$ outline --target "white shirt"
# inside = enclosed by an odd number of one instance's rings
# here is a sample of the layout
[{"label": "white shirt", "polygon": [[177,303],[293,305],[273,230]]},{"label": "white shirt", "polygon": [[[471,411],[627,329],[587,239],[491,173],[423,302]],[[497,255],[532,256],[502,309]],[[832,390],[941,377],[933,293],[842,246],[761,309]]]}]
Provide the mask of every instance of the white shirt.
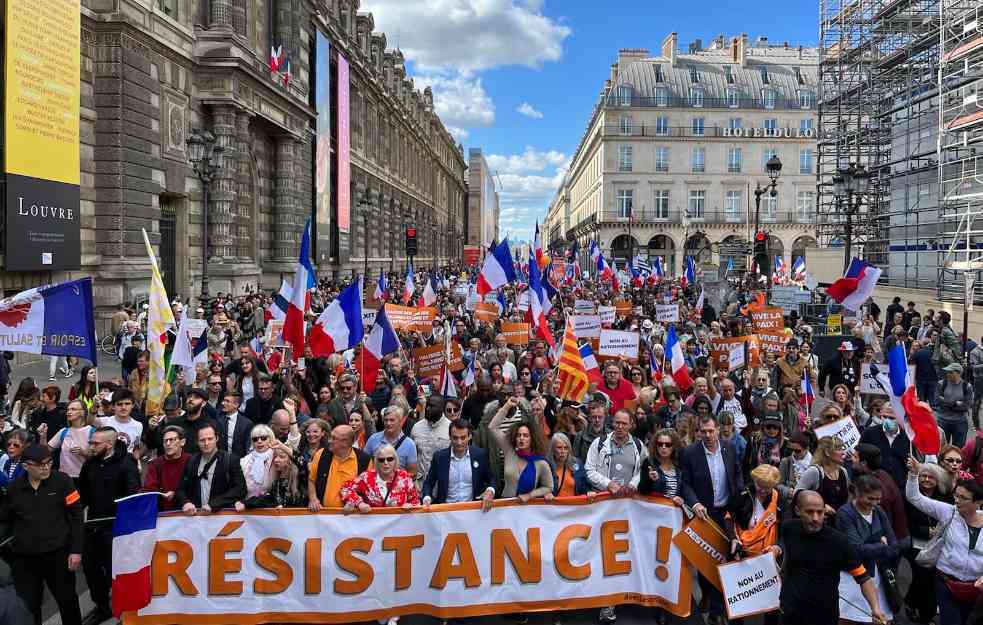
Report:
[{"label": "white shirt", "polygon": [[98,425],[111,427],[119,433],[119,438],[125,442],[128,452],[132,452],[136,443],[140,441],[142,435],[143,427],[142,423],[131,418],[125,422],[119,421],[115,415],[110,417],[101,417],[96,420]]},{"label": "white shirt", "polygon": [[729,496],[726,470],[723,459],[721,449],[721,443],[718,442],[715,452],[711,452],[704,447],[712,483],[713,491],[713,506],[718,508],[726,506]]},{"label": "white shirt", "polygon": [[512,362],[507,360],[504,364],[501,365],[503,378],[507,381],[513,382],[518,378],[517,370],[515,366]]},{"label": "white shirt", "polygon": [[228,415],[225,415],[227,422],[226,450],[231,452],[232,451],[235,428],[237,423],[238,412],[234,412]]},{"label": "white shirt", "polygon": [[470,453],[468,449],[462,458],[458,458],[451,450],[450,459],[447,497],[445,502],[450,503],[466,502],[472,500],[473,492],[472,470]]}]

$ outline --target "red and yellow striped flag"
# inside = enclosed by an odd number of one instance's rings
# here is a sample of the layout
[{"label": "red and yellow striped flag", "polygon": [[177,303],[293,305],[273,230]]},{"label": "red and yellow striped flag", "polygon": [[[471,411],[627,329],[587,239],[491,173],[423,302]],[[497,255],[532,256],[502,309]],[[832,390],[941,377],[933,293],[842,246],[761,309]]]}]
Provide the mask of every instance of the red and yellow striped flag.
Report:
[{"label": "red and yellow striped flag", "polygon": [[580,402],[588,390],[589,378],[579,351],[579,346],[572,325],[568,322],[564,333],[559,365],[559,389],[557,394],[561,399]]}]

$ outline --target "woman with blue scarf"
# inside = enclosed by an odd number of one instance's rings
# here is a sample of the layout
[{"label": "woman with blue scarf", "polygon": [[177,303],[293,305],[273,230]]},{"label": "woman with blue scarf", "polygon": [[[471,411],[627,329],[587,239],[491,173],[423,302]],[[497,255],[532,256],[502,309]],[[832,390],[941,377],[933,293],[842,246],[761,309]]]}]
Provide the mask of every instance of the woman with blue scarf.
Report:
[{"label": "woman with blue scarf", "polygon": [[[544,445],[531,424],[526,421],[513,419],[518,406],[518,401],[510,395],[497,411],[489,425],[489,433],[504,455],[504,485],[502,493],[503,498],[517,497],[523,502],[542,497],[553,492],[553,480],[551,467],[544,455]],[[507,419],[514,420],[507,432],[502,428]]]}]

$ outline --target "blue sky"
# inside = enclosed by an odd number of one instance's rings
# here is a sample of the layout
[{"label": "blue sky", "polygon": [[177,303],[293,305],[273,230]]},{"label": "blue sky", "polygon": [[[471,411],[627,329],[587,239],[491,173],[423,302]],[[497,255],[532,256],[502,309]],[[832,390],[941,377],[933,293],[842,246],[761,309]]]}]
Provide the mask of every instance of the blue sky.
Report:
[{"label": "blue sky", "polygon": [[677,31],[681,50],[697,37],[706,43],[719,33],[730,36],[746,32],[752,40],[763,34],[771,41],[816,46],[818,38],[818,12],[816,3],[802,0],[756,0],[752,2],[636,0],[618,2],[590,0],[363,0],[360,10],[373,12],[377,30],[386,32],[389,44],[402,49],[417,87],[433,86],[438,114],[466,148],[481,147],[501,182],[501,232],[510,232],[513,239],[531,239],[535,220],[542,221],[548,204],[581,137],[618,48],[635,47],[656,51],[667,33]]}]

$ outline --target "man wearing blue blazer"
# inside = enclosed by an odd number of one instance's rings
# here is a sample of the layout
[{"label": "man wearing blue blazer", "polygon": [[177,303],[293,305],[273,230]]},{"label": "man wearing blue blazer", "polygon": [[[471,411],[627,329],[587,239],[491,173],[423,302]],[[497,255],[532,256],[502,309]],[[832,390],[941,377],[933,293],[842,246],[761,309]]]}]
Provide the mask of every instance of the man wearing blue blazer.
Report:
[{"label": "man wearing blue blazer", "polygon": [[481,448],[470,445],[472,439],[471,426],[469,420],[458,418],[451,423],[449,430],[451,446],[435,452],[422,489],[422,503],[426,509],[432,504],[453,503],[482,500],[482,508],[485,512],[490,509],[496,493],[496,481],[491,469],[487,452]]}]

